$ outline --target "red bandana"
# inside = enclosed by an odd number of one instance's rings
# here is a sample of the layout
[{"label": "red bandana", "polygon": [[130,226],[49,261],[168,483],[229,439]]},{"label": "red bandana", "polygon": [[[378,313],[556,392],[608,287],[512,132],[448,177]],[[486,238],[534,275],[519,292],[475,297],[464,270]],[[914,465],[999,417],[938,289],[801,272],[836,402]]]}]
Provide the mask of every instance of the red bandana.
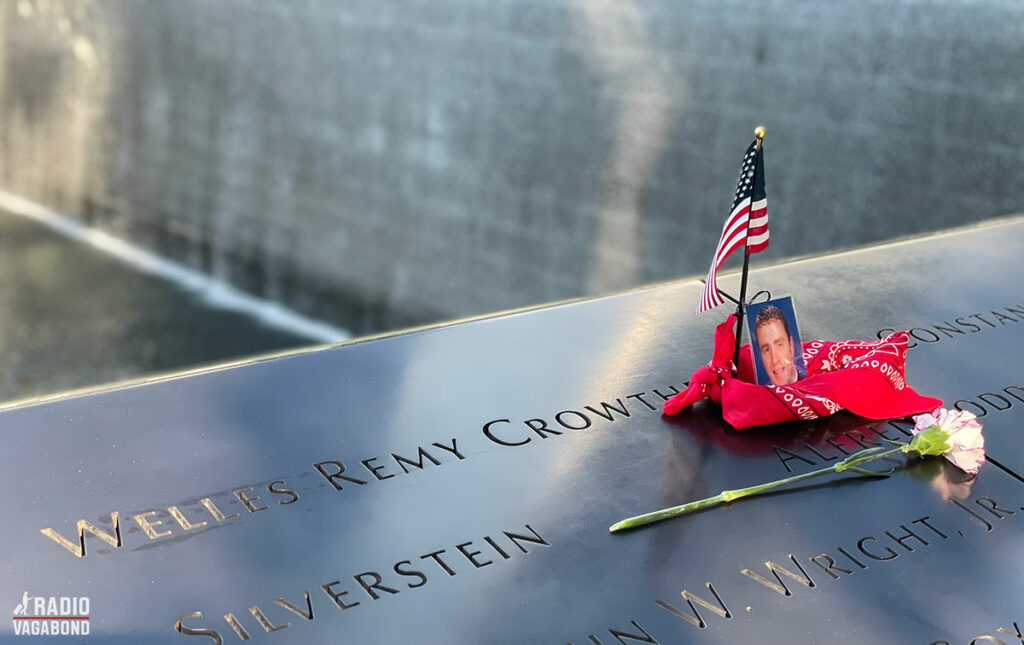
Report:
[{"label": "red bandana", "polygon": [[843,409],[863,417],[874,419],[897,418],[930,411],[942,405],[942,400],[918,395],[904,380],[908,333],[904,331],[895,332],[878,341],[805,341],[801,348],[806,366],[806,377],[788,386],[755,385],[750,345],[741,347],[738,375],[734,376],[730,373],[735,337],[736,316],[732,313],[716,330],[713,358],[709,365],[698,368],[693,374],[687,389],[663,403],[664,414],[675,414],[706,397],[722,405],[722,417],[736,429],[828,416]]}]

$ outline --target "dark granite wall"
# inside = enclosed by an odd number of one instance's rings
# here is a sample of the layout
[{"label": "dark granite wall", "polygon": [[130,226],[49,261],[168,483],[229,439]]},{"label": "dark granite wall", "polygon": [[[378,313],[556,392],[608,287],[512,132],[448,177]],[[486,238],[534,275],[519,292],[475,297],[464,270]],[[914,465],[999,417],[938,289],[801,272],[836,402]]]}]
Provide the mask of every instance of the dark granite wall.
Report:
[{"label": "dark granite wall", "polygon": [[757,123],[768,126],[766,169],[773,242],[760,261],[851,246],[1024,210],[1024,3],[1019,0],[811,2],[545,0],[332,2],[13,0],[0,5],[0,188],[46,204],[251,290],[360,331],[480,313],[705,272],[733,190],[740,157]]}]

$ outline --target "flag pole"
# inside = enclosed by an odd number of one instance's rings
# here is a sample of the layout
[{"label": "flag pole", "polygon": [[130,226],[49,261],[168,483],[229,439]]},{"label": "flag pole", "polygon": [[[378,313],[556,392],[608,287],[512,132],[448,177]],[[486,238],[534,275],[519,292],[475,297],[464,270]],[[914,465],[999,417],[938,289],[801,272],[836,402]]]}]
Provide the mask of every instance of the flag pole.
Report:
[{"label": "flag pole", "polygon": [[[755,158],[753,182],[751,183],[754,188],[751,193],[747,224],[747,233],[744,239],[744,259],[739,300],[737,307],[737,323],[736,338],[733,363],[738,372],[739,359],[744,319],[744,309],[746,289],[748,276],[749,258],[747,251],[747,242],[749,238],[750,217],[753,213],[754,195],[756,191],[758,169],[760,165]],[[758,126],[754,131],[756,142],[756,154],[760,155],[763,139],[766,133],[764,126]]]}]

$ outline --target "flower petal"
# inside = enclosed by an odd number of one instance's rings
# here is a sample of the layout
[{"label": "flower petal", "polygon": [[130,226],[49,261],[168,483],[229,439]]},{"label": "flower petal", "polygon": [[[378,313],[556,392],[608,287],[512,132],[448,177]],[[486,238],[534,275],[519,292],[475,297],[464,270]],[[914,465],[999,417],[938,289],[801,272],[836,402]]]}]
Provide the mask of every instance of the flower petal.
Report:
[{"label": "flower petal", "polygon": [[976,474],[985,460],[984,440],[981,423],[977,421],[975,413],[965,411],[937,408],[929,414],[914,416],[915,426],[912,431],[915,436],[911,443],[920,454],[938,454],[939,438],[945,436],[945,443],[940,449],[944,457],[961,470],[972,474]]},{"label": "flower petal", "polygon": [[960,450],[955,446],[943,456],[960,469],[969,474],[976,474],[985,460],[985,453],[984,449],[980,447]]}]

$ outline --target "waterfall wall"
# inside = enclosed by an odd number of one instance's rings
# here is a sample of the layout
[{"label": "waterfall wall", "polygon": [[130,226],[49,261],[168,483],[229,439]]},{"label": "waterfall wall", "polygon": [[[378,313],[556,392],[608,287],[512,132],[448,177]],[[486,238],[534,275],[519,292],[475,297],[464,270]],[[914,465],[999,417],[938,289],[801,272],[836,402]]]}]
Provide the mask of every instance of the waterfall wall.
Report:
[{"label": "waterfall wall", "polygon": [[1023,4],[1019,0],[811,2],[546,0],[331,2],[12,0],[0,5],[0,189],[37,201],[250,291],[358,331],[377,330],[596,293],[705,272],[730,202],[741,157],[755,125],[766,124],[766,172],[773,241],[758,262],[852,246],[1024,210]]}]

